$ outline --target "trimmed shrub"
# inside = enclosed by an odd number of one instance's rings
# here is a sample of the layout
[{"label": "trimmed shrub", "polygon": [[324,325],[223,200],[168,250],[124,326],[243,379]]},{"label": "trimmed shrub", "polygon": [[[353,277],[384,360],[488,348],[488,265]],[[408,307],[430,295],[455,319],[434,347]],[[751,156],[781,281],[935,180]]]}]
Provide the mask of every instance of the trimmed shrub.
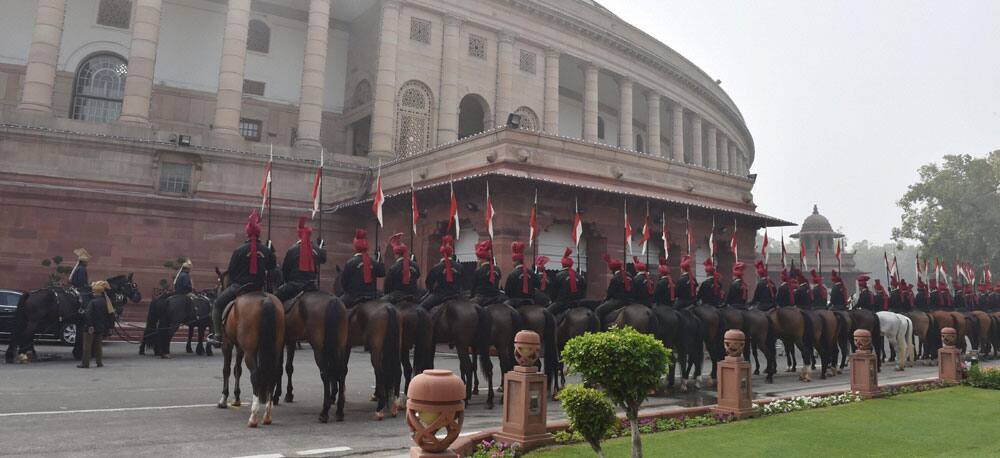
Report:
[{"label": "trimmed shrub", "polygon": [[569,385],[557,395],[563,409],[567,414],[573,429],[583,437],[600,457],[604,457],[600,444],[605,435],[617,422],[613,406],[604,394],[597,390],[579,385]]},{"label": "trimmed shrub", "polygon": [[1000,389],[1000,368],[995,367],[984,369],[979,365],[972,365],[968,373],[968,377],[963,383],[973,387],[992,389]]}]

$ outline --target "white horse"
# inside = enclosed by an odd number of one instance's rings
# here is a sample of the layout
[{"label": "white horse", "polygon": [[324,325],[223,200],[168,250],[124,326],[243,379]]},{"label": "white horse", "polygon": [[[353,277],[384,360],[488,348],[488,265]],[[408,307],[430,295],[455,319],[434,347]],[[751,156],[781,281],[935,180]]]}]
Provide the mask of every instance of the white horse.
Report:
[{"label": "white horse", "polygon": [[879,319],[881,334],[889,340],[890,345],[897,355],[897,371],[903,371],[906,364],[912,367],[915,359],[913,340],[913,325],[911,320],[906,316],[892,312],[884,311],[876,313]]}]

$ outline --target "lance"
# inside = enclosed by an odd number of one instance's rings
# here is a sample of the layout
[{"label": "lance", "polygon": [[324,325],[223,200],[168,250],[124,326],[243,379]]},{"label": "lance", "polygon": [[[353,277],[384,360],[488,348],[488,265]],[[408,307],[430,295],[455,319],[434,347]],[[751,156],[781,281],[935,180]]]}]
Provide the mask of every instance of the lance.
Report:
[{"label": "lance", "polygon": [[[273,252],[271,237],[272,217],[272,202],[273,180],[273,168],[269,171],[271,179],[272,178],[268,184],[267,193],[267,236],[268,244],[267,248]],[[265,290],[271,292],[271,269],[265,269]],[[273,166],[273,144],[271,144],[269,148],[269,162],[272,168]]]},{"label": "lance", "polygon": [[651,229],[649,226],[650,221],[649,204],[647,199],[646,206],[646,216],[644,222],[644,231],[643,238],[644,236],[645,257],[645,261],[648,269],[649,263],[649,241],[647,237],[651,233]]},{"label": "lance", "polygon": [[[321,153],[319,175],[319,182],[318,197],[320,213],[319,214],[319,220],[318,224],[320,241],[318,243],[320,251],[324,248],[323,227],[323,213],[322,204],[323,188],[324,166],[325,149],[321,149]],[[317,263],[316,272],[317,270],[317,288],[318,290],[321,282],[320,269],[321,263]]]},{"label": "lance", "polygon": [[[375,235],[375,256],[377,261],[380,260],[380,228],[381,224],[376,214]],[[378,179],[380,179],[381,159],[379,159],[378,168]],[[380,191],[380,181],[377,185]],[[377,195],[376,198],[380,198]]]}]

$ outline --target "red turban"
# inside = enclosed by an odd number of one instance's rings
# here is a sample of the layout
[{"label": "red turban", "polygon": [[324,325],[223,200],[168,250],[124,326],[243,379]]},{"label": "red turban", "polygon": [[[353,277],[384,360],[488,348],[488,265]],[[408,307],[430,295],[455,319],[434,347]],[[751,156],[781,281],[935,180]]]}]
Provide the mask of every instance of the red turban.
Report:
[{"label": "red turban", "polygon": [[756,270],[758,277],[765,278],[768,276],[768,272],[766,266],[763,261],[758,260],[755,264]]},{"label": "red turban", "polygon": [[569,284],[571,293],[576,293],[578,290],[577,279],[575,270],[572,267],[574,262],[571,257],[572,251],[571,247],[567,247],[564,252],[564,256],[561,260],[561,265],[567,269],[569,278]]},{"label": "red turban", "polygon": [[536,271],[540,273],[541,277],[540,282],[540,287],[541,291],[545,291],[547,284],[547,273],[545,268],[550,260],[547,256],[540,256],[535,259]]},{"label": "red turban", "polygon": [[690,255],[683,255],[680,263],[680,267],[682,271],[690,273],[692,259]]},{"label": "red turban", "polygon": [[490,263],[489,268],[489,280],[491,284],[495,282],[495,266],[492,260],[492,241],[488,239],[476,244],[475,249],[477,258],[481,260],[487,261]]},{"label": "red turban", "polygon": [[742,262],[736,262],[733,267],[733,275],[734,277],[742,279],[745,269],[746,265]]},{"label": "red turban", "polygon": [[443,260],[445,268],[446,283],[454,283],[454,275],[452,269],[451,256],[453,253],[453,239],[450,235],[446,235],[441,238],[442,243],[439,251],[443,257]]}]

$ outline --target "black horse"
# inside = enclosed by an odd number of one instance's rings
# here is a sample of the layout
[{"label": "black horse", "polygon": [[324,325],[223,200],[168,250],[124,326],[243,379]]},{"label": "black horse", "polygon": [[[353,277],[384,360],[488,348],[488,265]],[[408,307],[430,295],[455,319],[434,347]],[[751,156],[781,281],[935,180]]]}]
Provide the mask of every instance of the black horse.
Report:
[{"label": "black horse", "polygon": [[[26,360],[30,360],[34,353],[34,335],[38,326],[56,321],[80,324],[82,318],[80,311],[83,307],[80,297],[70,289],[54,286],[31,291],[21,296],[16,308],[13,330],[10,342],[5,354],[5,362],[12,363],[16,354]],[[127,301],[135,303],[141,301],[141,294],[131,274],[112,277],[107,279],[110,288],[106,293],[111,300],[116,312],[116,318],[120,316]],[[81,326],[77,326],[77,337],[73,352],[74,358],[79,359],[82,353],[82,345]]]},{"label": "black horse", "polygon": [[195,328],[198,328],[198,335],[197,354],[212,356],[211,346],[205,347],[203,342],[206,328],[211,328],[211,310],[212,302],[217,293],[217,289],[205,289],[190,297],[166,293],[156,298],[150,303],[143,338],[139,346],[139,354],[144,355],[146,346],[153,347],[154,355],[163,358],[169,358],[170,352],[170,343],[181,324],[188,325],[188,337],[186,349],[186,353],[192,353],[191,342]]}]

